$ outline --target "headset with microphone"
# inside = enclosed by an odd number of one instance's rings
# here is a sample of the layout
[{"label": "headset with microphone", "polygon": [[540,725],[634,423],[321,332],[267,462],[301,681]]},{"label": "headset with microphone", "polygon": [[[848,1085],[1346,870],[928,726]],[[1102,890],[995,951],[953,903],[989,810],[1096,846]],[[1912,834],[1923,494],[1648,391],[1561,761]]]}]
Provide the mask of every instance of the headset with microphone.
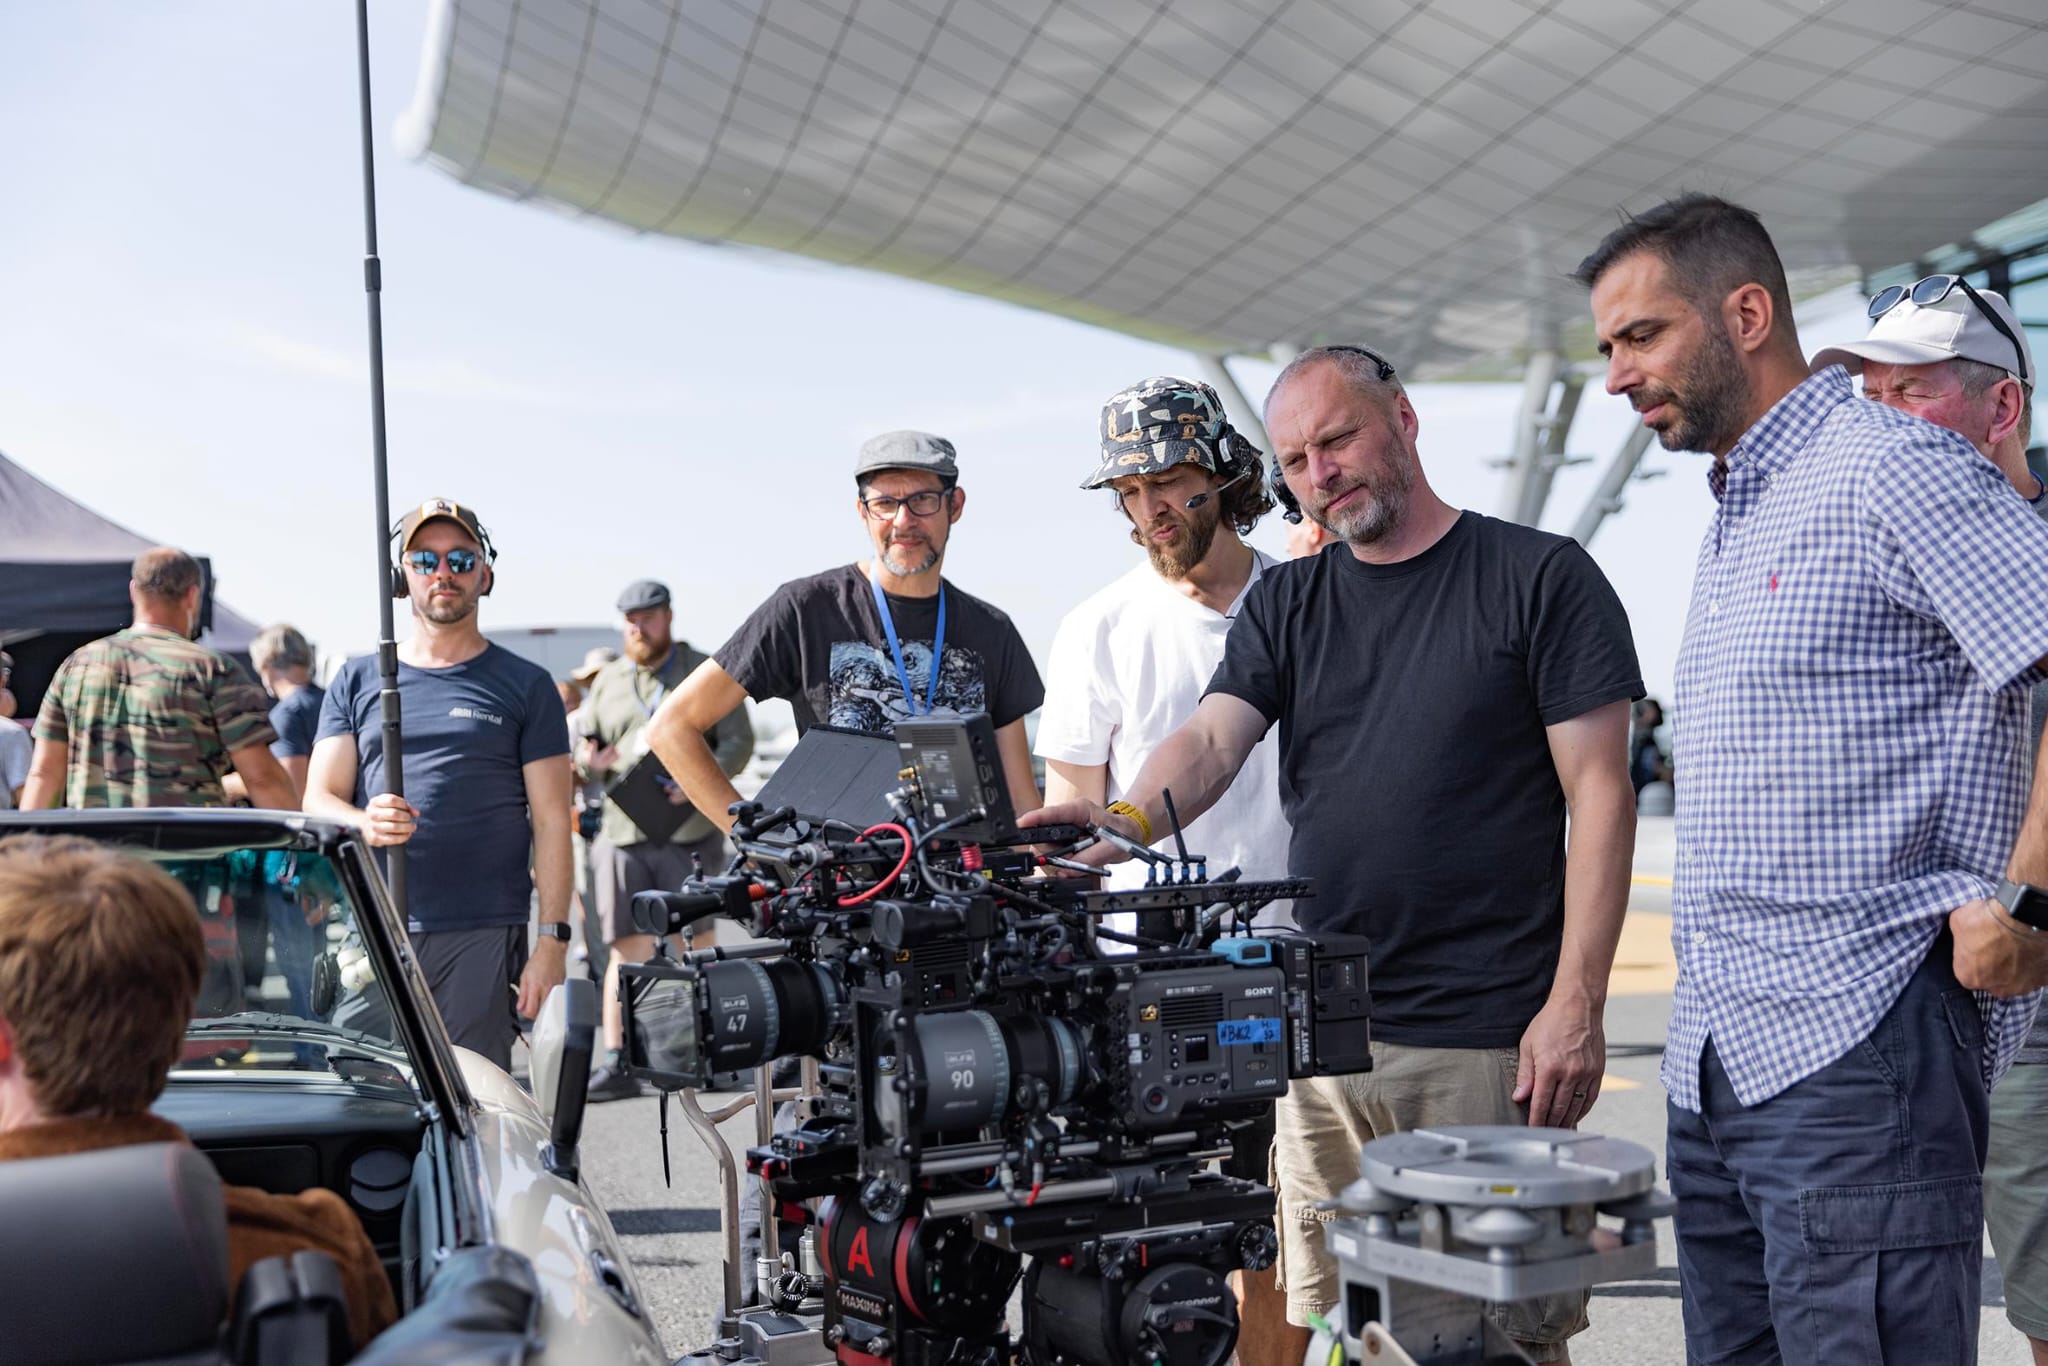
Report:
[{"label": "headset with microphone", "polygon": [[1238,472],[1214,488],[1196,495],[1185,502],[1184,509],[1191,511],[1198,509],[1214,498],[1258,473],[1257,450],[1233,429],[1226,429],[1225,437],[1231,460],[1243,466]]}]

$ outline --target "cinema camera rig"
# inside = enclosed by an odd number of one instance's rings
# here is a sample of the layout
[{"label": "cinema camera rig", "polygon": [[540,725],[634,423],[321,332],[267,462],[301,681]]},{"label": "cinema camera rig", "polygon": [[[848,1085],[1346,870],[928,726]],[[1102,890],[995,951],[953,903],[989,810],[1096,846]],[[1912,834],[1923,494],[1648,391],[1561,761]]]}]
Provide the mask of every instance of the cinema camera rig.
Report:
[{"label": "cinema camera rig", "polygon": [[[1181,844],[1170,859],[1096,827],[1016,828],[987,718],[903,722],[892,740],[814,727],[756,801],[736,808],[736,861],[726,873],[634,899],[639,928],[666,937],[711,916],[734,920],[760,943],[682,953],[622,967],[629,1068],[665,1092],[698,1088],[736,1069],[759,1068],[758,1099],[775,1060],[802,1057],[818,1082],[804,1109],[745,1157],[772,1194],[772,1220],[800,1230],[800,1251],[770,1278],[767,1308],[728,1306],[714,1358],[872,1366],[989,1366],[1019,1358],[1036,1366],[1217,1366],[1231,1354],[1238,1328],[1227,1272],[1273,1262],[1272,1190],[1213,1170],[1236,1130],[1259,1119],[1293,1078],[1367,1070],[1369,1001],[1363,940],[1252,931],[1259,907],[1312,894],[1306,881],[1215,878]],[[1113,840],[1150,865],[1145,888],[1108,893],[1081,879],[1037,876],[1098,839]],[[1005,1310],[1022,1278],[1022,1338],[1012,1341]],[[1141,933],[1109,930],[1103,916],[1140,912]]]}]

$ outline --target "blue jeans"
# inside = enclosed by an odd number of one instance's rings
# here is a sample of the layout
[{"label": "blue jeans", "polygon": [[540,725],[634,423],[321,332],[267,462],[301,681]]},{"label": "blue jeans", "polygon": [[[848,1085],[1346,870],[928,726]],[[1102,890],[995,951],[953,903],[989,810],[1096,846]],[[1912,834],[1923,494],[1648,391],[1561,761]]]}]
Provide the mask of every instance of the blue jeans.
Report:
[{"label": "blue jeans", "polygon": [[1953,976],[1951,938],[1944,932],[1894,1005],[1868,1037],[1838,1061],[1753,1107],[1742,1107],[1710,1043],[1702,1055],[1702,1114],[1668,1105],[1668,1175],[1679,1204],[1676,1227],[1688,1361],[1696,1366],[1906,1362],[1921,1366],[1976,1362],[1981,1268],[1982,1180],[1987,1130],[1981,1024],[1973,996]]}]

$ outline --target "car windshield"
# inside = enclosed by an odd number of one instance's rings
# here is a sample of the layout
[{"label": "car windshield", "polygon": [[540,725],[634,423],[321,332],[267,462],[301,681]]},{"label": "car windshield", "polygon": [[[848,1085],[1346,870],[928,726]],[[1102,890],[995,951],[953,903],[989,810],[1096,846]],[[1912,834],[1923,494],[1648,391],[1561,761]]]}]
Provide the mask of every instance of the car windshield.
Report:
[{"label": "car windshield", "polygon": [[149,855],[185,886],[198,907],[209,960],[176,1074],[181,1078],[209,1071],[315,1071],[396,1085],[410,1069],[345,883],[329,858],[314,851],[245,848],[223,853],[153,852]]}]

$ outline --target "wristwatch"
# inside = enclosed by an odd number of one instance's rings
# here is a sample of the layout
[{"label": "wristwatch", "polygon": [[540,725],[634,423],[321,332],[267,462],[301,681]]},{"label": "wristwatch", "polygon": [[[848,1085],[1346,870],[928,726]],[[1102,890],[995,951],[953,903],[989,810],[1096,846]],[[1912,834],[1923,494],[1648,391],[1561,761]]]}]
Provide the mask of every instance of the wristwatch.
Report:
[{"label": "wristwatch", "polygon": [[2009,880],[2002,880],[1993,897],[2016,920],[2037,930],[2048,929],[2048,890]]},{"label": "wristwatch", "polygon": [[565,922],[543,923],[538,924],[538,935],[543,938],[551,938],[566,944],[571,940],[572,936],[570,926]]}]

